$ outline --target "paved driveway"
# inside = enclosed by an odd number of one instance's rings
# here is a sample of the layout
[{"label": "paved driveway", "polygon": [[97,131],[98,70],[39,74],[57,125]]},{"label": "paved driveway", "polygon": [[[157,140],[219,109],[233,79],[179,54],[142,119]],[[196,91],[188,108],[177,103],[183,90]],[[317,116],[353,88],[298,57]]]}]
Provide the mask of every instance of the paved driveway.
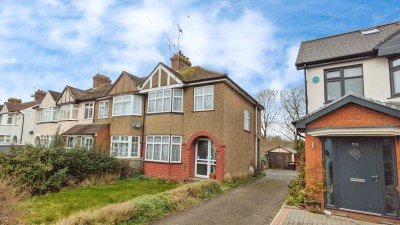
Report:
[{"label": "paved driveway", "polygon": [[197,224],[227,224],[231,225],[238,224],[269,224],[282,206],[288,192],[287,182],[295,176],[297,172],[285,170],[274,170],[266,170],[267,176],[258,180],[253,183],[229,192],[217,198],[208,201],[202,204],[181,212],[166,217],[150,224],[192,225]]}]

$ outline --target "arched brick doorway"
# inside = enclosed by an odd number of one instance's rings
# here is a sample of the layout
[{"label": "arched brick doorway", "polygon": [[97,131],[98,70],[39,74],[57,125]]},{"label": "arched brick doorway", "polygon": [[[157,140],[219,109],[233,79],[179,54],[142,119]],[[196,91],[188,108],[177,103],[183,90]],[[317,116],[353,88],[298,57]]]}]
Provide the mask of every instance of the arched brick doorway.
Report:
[{"label": "arched brick doorway", "polygon": [[[197,145],[199,139],[202,143],[206,143],[208,139],[210,141],[207,143],[211,143],[215,146],[216,156],[216,167],[215,171],[216,175],[216,179],[220,182],[222,182],[224,175],[224,167],[225,159],[224,161],[225,151],[225,145],[221,145],[219,141],[217,139],[212,133],[205,131],[199,131],[191,136],[186,146],[191,159],[192,159],[190,164],[193,166],[190,166],[189,172],[191,176],[195,176],[196,168],[196,145]],[[211,172],[209,168],[208,173]]]}]

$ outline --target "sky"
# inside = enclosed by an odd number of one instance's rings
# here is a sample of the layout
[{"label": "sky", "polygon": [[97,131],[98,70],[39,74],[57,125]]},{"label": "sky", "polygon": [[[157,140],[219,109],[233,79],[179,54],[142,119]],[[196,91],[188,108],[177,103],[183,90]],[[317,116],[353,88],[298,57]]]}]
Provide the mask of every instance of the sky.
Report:
[{"label": "sky", "polygon": [[[313,39],[400,20],[400,5],[398,0],[275,0],[232,1],[180,0],[173,1],[165,0],[122,1],[114,0],[24,0],[3,0],[0,9],[0,104],[12,96],[30,102],[36,89],[60,91],[67,85],[82,89],[89,89],[92,85],[92,77],[98,73],[108,75],[114,82],[123,70],[140,77],[147,76],[160,61],[170,66],[170,57],[178,51],[178,24],[182,31],[179,41],[179,49],[189,58],[193,65],[198,65],[214,70],[226,73],[249,93],[254,96],[262,89],[271,88],[279,89],[297,87],[303,85],[302,71],[297,71],[294,64],[301,41]],[[169,48],[169,43],[176,45]]]}]

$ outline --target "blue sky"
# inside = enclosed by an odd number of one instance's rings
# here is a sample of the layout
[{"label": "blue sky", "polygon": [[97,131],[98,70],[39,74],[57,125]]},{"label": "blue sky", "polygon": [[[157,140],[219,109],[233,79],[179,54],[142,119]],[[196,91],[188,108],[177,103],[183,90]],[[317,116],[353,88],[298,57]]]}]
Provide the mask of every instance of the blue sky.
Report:
[{"label": "blue sky", "polygon": [[[199,65],[215,70],[225,72],[251,94],[255,95],[260,89],[292,87],[302,85],[303,79],[301,71],[296,71],[294,63],[301,41],[335,34],[400,20],[400,5],[397,0],[334,0],[317,0],[211,1],[156,1],[78,0],[74,1],[50,0],[23,1],[15,0],[3,0],[0,9],[0,103],[11,97],[17,97],[27,101],[31,100],[30,95],[37,89],[60,91],[67,85],[83,89],[91,88],[93,75],[97,73],[107,74],[114,82],[121,72],[125,70],[138,76],[147,76],[160,60],[170,66],[168,40],[177,44],[178,34],[177,23],[183,30],[180,45],[182,52],[189,57],[193,65]],[[178,51],[175,46],[171,53]]]}]

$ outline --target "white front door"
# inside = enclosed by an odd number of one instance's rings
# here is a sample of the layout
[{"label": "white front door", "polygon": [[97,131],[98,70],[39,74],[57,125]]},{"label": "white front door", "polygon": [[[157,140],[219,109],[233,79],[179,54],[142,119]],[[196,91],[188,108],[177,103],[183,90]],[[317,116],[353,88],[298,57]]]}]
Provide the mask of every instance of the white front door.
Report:
[{"label": "white front door", "polygon": [[209,173],[215,173],[216,169],[216,150],[215,146],[211,140],[206,138],[199,138],[196,143],[195,172],[195,177],[208,178]]}]

